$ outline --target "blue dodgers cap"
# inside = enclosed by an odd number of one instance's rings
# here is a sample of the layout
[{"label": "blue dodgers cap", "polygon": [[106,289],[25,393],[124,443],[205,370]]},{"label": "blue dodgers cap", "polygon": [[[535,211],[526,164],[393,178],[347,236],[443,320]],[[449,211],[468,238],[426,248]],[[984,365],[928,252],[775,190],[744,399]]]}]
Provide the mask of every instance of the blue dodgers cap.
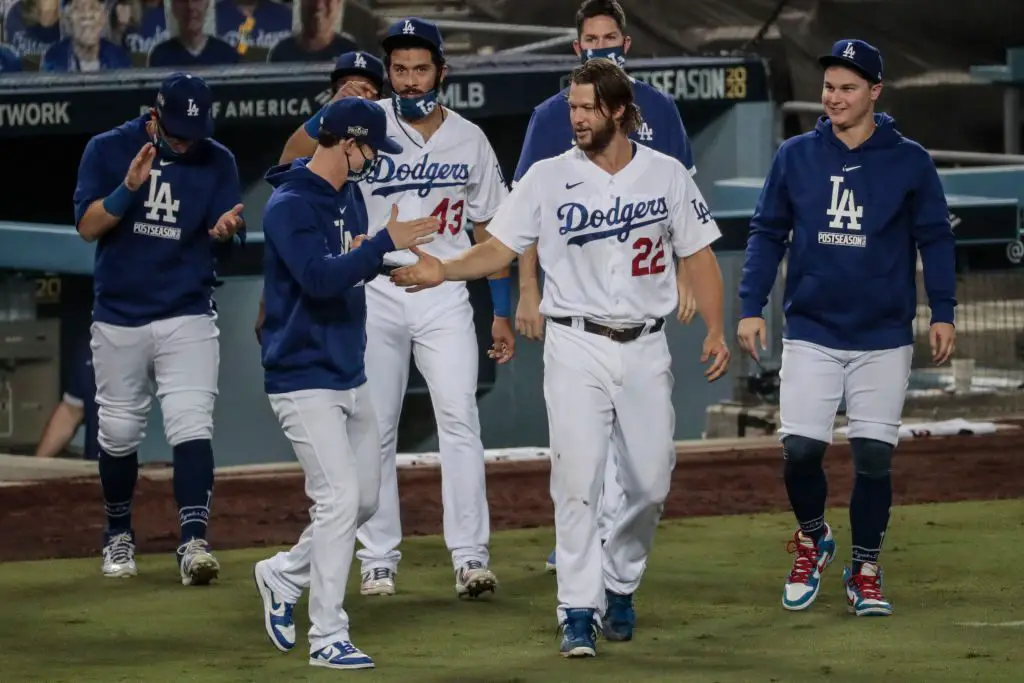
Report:
[{"label": "blue dodgers cap", "polygon": [[169,136],[185,140],[197,140],[211,137],[213,133],[212,93],[206,82],[200,77],[190,74],[178,72],[167,77],[162,83],[157,95],[156,106],[159,122]]},{"label": "blue dodgers cap", "polygon": [[321,113],[320,122],[320,130],[325,131],[341,139],[352,138],[361,143],[366,143],[375,151],[393,155],[402,153],[402,147],[392,138],[387,136],[387,120],[383,108],[372,101],[356,97],[346,97],[328,104]]},{"label": "blue dodgers cap", "polygon": [[419,43],[436,53],[444,61],[444,53],[443,40],[439,29],[435,23],[427,20],[415,17],[411,17],[394,22],[388,29],[381,43],[385,53],[389,53],[395,48]]},{"label": "blue dodgers cap", "polygon": [[845,66],[858,72],[874,85],[883,81],[883,61],[880,51],[872,45],[862,40],[856,39],[844,39],[838,41],[833,45],[831,53],[820,57],[818,61],[823,67],[838,66]]},{"label": "blue dodgers cap", "polygon": [[369,78],[377,86],[378,90],[383,90],[385,78],[385,69],[382,61],[369,53],[360,51],[353,51],[341,54],[338,58],[331,74],[331,80],[350,75],[363,75]]}]

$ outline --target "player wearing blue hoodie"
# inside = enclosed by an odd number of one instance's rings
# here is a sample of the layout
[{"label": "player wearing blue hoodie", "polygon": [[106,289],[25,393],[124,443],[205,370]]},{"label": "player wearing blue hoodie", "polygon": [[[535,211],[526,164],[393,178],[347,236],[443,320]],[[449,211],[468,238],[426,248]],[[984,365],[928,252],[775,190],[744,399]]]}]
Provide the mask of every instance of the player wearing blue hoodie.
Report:
[{"label": "player wearing blue hoodie", "polygon": [[314,155],[274,167],[265,176],[274,189],[264,211],[265,258],[264,263],[266,314],[262,336],[262,360],[270,403],[306,475],[306,491],[313,500],[312,520],[295,546],[255,565],[254,579],[264,604],[264,626],[273,645],[284,652],[295,646],[293,611],[303,587],[310,586],[310,665],[339,669],[372,668],[375,662],[352,644],[343,600],[355,545],[357,527],[376,511],[380,473],[378,430],[363,367],[366,310],[363,284],[380,273],[385,253],[428,242],[439,226],[434,217],[399,223],[395,207],[386,228],[367,240],[367,214],[356,184],[372,171],[377,152],[398,154],[402,148],[386,135],[385,111],[371,101],[350,97],[330,104],[322,112]]},{"label": "player wearing blue hoodie", "polygon": [[814,130],[786,141],[778,151],[752,217],[740,290],[741,312],[738,334],[741,347],[755,358],[765,339],[764,309],[782,258],[789,251],[783,311],[786,317],[781,373],[780,410],[785,485],[799,528],[788,548],[796,557],[781,599],[786,610],[806,610],[818,595],[821,573],[835,557],[836,543],[824,517],[828,485],[821,463],[832,437],[837,409],[844,395],[856,476],[850,504],[853,564],[843,572],[848,606],[857,616],[887,616],[893,609],[883,595],[878,557],[889,519],[892,496],[890,462],[896,445],[913,353],[913,322],[917,313],[916,270],[919,251],[931,314],[930,343],[935,364],[945,363],[955,344],[955,244],[942,185],[928,152],[898,132],[891,117],[873,112],[882,88],[883,61],[878,49],[860,40],[839,40],[820,61],[825,70],[822,100],[825,111]]}]

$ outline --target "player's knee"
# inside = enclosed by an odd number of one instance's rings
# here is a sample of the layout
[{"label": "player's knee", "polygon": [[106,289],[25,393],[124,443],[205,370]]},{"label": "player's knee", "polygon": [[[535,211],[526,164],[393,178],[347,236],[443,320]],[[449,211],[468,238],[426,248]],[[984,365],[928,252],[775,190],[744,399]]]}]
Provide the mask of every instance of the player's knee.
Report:
[{"label": "player's knee", "polygon": [[872,478],[880,478],[888,476],[891,472],[891,465],[894,449],[893,445],[879,440],[862,438],[855,438],[850,440],[855,472],[857,475]]},{"label": "player's knee", "polygon": [[183,394],[174,399],[166,398],[163,404],[165,435],[168,443],[172,448],[182,443],[197,440],[213,440],[213,396],[204,394],[198,396],[191,393]]},{"label": "player's knee", "polygon": [[369,490],[364,487],[359,494],[358,516],[357,523],[361,525],[371,518],[376,513],[379,503],[379,487]]},{"label": "player's knee", "polygon": [[113,457],[125,457],[137,451],[145,436],[146,416],[118,409],[101,406],[98,412],[98,432],[97,439],[103,451]]},{"label": "player's knee", "polygon": [[790,434],[783,439],[783,452],[785,460],[785,467],[787,471],[796,472],[820,469],[828,446],[826,442],[808,438],[803,436]]}]

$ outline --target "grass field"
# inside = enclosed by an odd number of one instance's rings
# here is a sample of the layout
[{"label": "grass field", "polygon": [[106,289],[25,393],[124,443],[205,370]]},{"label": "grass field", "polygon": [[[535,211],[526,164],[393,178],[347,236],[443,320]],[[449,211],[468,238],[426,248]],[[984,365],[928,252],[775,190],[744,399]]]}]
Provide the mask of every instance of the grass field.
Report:
[{"label": "grass field", "polygon": [[448,557],[439,538],[409,539],[396,597],[371,599],[359,597],[357,581],[349,582],[354,641],[377,660],[376,671],[339,672],[307,666],[305,602],[297,611],[299,642],[294,652],[282,656],[266,640],[251,575],[252,562],[273,552],[262,549],[220,553],[223,581],[209,588],[186,588],[177,583],[172,558],[141,556],[139,578],[119,582],[101,579],[98,559],[0,564],[6,618],[0,621],[0,682],[155,683],[331,680],[345,678],[412,683],[603,681],[611,682],[776,683],[889,681],[911,683],[1024,680],[1024,595],[1019,568],[1024,565],[1024,500],[895,508],[884,558],[895,615],[884,620],[848,616],[840,578],[849,543],[846,513],[836,510],[830,517],[840,543],[839,558],[826,573],[821,597],[808,613],[786,613],[780,606],[781,583],[790,563],[783,546],[792,530],[790,515],[686,519],[663,524],[654,556],[637,599],[638,625],[635,641],[623,644],[600,641],[597,660],[567,661],[558,656],[554,616],[554,578],[543,572],[543,561],[553,537],[551,530],[503,533],[494,538],[492,564],[502,582],[497,597],[471,604],[455,600]]}]

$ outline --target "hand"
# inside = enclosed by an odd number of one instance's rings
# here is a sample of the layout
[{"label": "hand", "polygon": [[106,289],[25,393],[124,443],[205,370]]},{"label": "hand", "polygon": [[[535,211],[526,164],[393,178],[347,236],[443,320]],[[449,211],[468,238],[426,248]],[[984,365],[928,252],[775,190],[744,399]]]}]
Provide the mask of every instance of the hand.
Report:
[{"label": "hand", "polygon": [[409,249],[420,258],[416,264],[397,269],[391,273],[391,281],[398,286],[405,287],[407,292],[414,293],[437,286],[444,282],[444,267],[440,260],[414,246]]},{"label": "hand", "polygon": [[507,318],[495,316],[492,325],[492,332],[493,345],[488,351],[488,356],[492,359],[496,360],[498,364],[505,364],[513,358],[515,349],[515,337],[510,320]]},{"label": "hand", "polygon": [[750,317],[739,320],[737,335],[740,347],[746,352],[751,355],[753,359],[759,363],[758,349],[762,350],[766,350],[766,324],[763,318],[759,317]]},{"label": "hand", "polygon": [[930,326],[929,337],[932,354],[932,358],[935,365],[941,365],[948,361],[952,354],[955,347],[956,331],[954,325],[947,323],[935,323]]},{"label": "hand", "polygon": [[379,96],[377,89],[370,84],[363,81],[348,81],[342,85],[332,98],[331,102],[350,97],[355,97],[376,100]]},{"label": "hand", "polygon": [[679,302],[677,314],[677,319],[680,323],[687,324],[692,321],[697,308],[695,298],[687,283],[682,281],[677,280],[677,286]]},{"label": "hand", "polygon": [[516,330],[527,339],[536,340],[542,340],[544,335],[544,320],[539,311],[540,295],[535,287],[520,287],[520,295],[517,307],[515,321]]},{"label": "hand", "polygon": [[351,245],[350,250],[353,251],[363,244],[369,238],[364,234],[360,234],[355,237]]},{"label": "hand", "polygon": [[708,378],[708,382],[713,382],[726,373],[731,354],[725,341],[724,335],[718,334],[714,335],[710,334],[704,340],[702,351],[701,360],[702,364],[706,362],[713,356],[714,361],[710,367],[705,371],[704,375]]},{"label": "hand", "polygon": [[397,250],[407,249],[415,245],[426,244],[433,240],[433,236],[438,231],[440,224],[436,217],[428,217],[420,218],[410,221],[398,221],[398,204],[393,204],[389,220],[386,228]]},{"label": "hand", "polygon": [[126,187],[133,192],[138,191],[144,183],[148,180],[156,154],[156,148],[152,143],[146,142],[131,163],[124,180]]},{"label": "hand", "polygon": [[241,214],[243,208],[243,204],[236,204],[233,208],[223,214],[218,220],[214,228],[209,231],[209,235],[219,242],[223,242],[231,240],[244,223]]}]

